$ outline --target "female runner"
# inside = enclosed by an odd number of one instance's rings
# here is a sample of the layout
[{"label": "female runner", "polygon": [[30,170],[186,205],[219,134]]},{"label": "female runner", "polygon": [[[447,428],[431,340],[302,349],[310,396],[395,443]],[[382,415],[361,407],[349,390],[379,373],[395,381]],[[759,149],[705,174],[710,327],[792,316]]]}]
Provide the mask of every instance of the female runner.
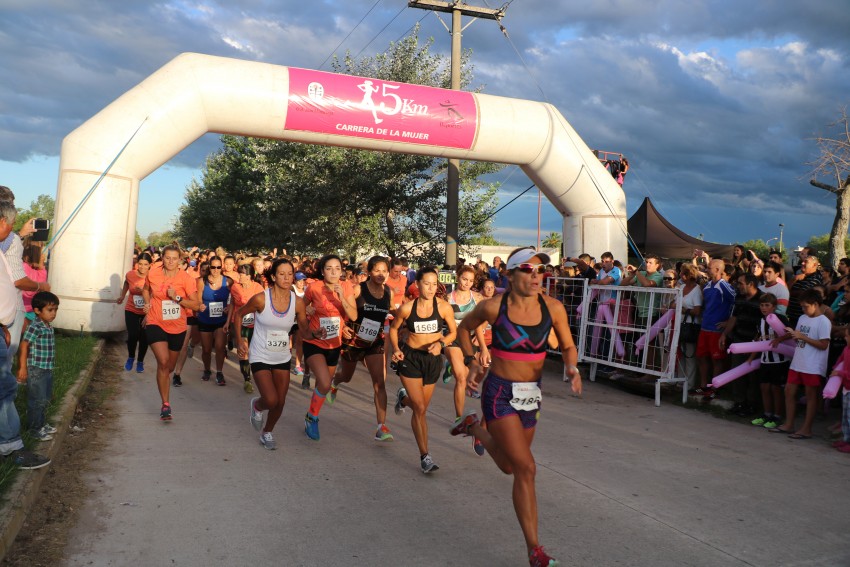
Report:
[{"label": "female runner", "polygon": [[[246,304],[236,312],[237,322],[249,316],[254,316],[254,335],[250,341],[241,340],[239,345],[240,357],[244,349],[248,348],[251,368],[260,396],[253,398],[250,403],[250,422],[257,431],[261,431],[260,442],[264,448],[271,450],[277,448],[272,432],[283,411],[289,386],[290,376],[291,352],[289,341],[290,331],[297,321],[303,329],[307,327],[305,303],[293,293],[292,286],[294,275],[294,267],[288,259],[282,258],[274,261],[266,277],[271,286],[250,298]],[[264,428],[262,411],[268,411]]]},{"label": "female runner", "polygon": [[299,326],[303,339],[303,351],[305,360],[315,379],[316,385],[312,395],[309,410],[305,417],[305,433],[313,440],[319,440],[318,415],[330,389],[331,379],[338,363],[342,341],[341,333],[349,334],[346,322],[357,318],[357,309],[351,282],[341,281],[342,265],[340,258],[335,255],[326,255],[317,264],[317,274],[319,279],[311,283],[306,289],[304,298],[308,314],[309,328]]},{"label": "female runner", "polygon": [[216,352],[216,383],[220,386],[226,385],[223,373],[223,366],[226,353],[226,325],[229,315],[229,304],[230,290],[233,285],[233,280],[229,277],[222,275],[223,263],[220,258],[213,256],[209,264],[209,273],[206,277],[197,280],[197,291],[201,304],[196,316],[198,320],[202,347],[202,360],[204,368],[202,378],[205,382],[211,379],[211,361],[213,345]]},{"label": "female runner", "polygon": [[162,403],[160,419],[166,421],[172,419],[172,412],[169,400],[169,377],[184,343],[187,326],[185,309],[197,310],[199,306],[197,287],[193,278],[184,271],[179,269],[180,259],[180,248],[170,244],[163,249],[161,266],[152,267],[148,273],[142,293],[144,300],[145,321],[147,342],[157,361],[157,384]]},{"label": "female runner", "polygon": [[367,270],[370,279],[354,287],[357,310],[357,319],[351,325],[351,339],[343,342],[341,361],[333,378],[330,391],[327,396],[327,402],[333,405],[340,385],[349,382],[359,361],[364,361],[372,379],[377,422],[377,430],[374,437],[375,441],[392,441],[393,437],[386,423],[387,397],[385,384],[386,374],[383,326],[394,304],[394,293],[386,283],[389,263],[385,257],[375,256],[368,261]]},{"label": "female runner", "polygon": [[[469,314],[482,299],[481,295],[471,289],[475,279],[475,270],[470,266],[463,266],[458,271],[456,288],[448,295],[448,300],[454,312],[454,318],[457,325]],[[468,371],[463,362],[463,355],[456,339],[444,350],[449,366],[444,377],[444,382],[448,382],[452,372],[456,379],[454,391],[454,400],[457,423],[463,414],[466,394],[474,396],[478,390],[467,391],[467,379]],[[484,325],[481,325],[474,333],[481,348],[483,360],[489,361],[489,353],[484,343]]]},{"label": "female runner", "polygon": [[513,474],[513,500],[515,511],[524,535],[531,567],[558,565],[557,561],[549,556],[539,544],[537,503],[535,485],[536,464],[531,449],[542,397],[540,384],[550,330],[554,329],[574,394],[582,394],[581,378],[576,366],[577,352],[569,328],[566,311],[560,302],[541,293],[542,275],[538,269],[550,261],[548,256],[530,247],[514,250],[506,261],[510,284],[510,291],[483,302],[462,321],[459,341],[469,368],[469,382],[476,387],[484,370],[474,355],[469,333],[483,323],[489,322],[493,326],[492,365],[484,383],[481,401],[487,429],[482,428],[475,412],[468,413],[450,431],[452,435],[471,434],[480,439],[499,468],[506,474]]},{"label": "female runner", "polygon": [[[181,374],[186,360],[193,356],[195,344],[200,344],[201,340],[196,313],[190,309],[186,309],[187,321],[187,331],[183,346],[180,351],[173,372],[172,381],[172,385],[176,387],[182,387],[182,379]],[[196,270],[187,269],[186,273],[190,275],[196,283],[194,288],[197,288],[197,281],[207,276],[209,272],[209,262],[203,260]]]},{"label": "female runner", "polygon": [[121,294],[116,303],[121,304],[129,292],[131,297],[125,305],[125,322],[128,335],[127,339],[128,357],[124,367],[126,371],[132,370],[134,361],[136,361],[136,371],[141,374],[144,370],[143,360],[148,349],[148,345],[145,331],[142,325],[145,315],[144,307],[145,301],[142,293],[147,275],[151,266],[152,259],[149,253],[144,252],[139,255],[136,264],[136,268],[127,272]]},{"label": "female runner", "polygon": [[[393,349],[392,360],[398,364],[398,371],[403,387],[399,389],[395,406],[396,415],[402,413],[405,407],[410,407],[414,410],[411,425],[419,449],[421,470],[427,475],[439,468],[430,456],[428,448],[428,429],[426,414],[437,381],[443,368],[441,351],[456,338],[457,331],[451,305],[435,296],[439,287],[437,271],[432,265],[417,270],[416,280],[418,295],[416,300],[403,304],[396,313],[390,328],[390,339]],[[403,346],[399,346],[399,331],[403,325],[409,332],[407,340]],[[448,329],[448,334],[443,336],[442,331],[444,323]]]},{"label": "female runner", "polygon": [[254,391],[250,376],[251,372],[248,354],[248,347],[252,337],[254,326],[255,313],[251,312],[241,317],[237,313],[251,298],[263,291],[263,286],[256,281],[254,268],[249,264],[243,264],[236,269],[240,280],[231,289],[232,303],[231,314],[232,334],[238,342],[237,350],[240,369],[244,379],[244,389],[247,394]]}]

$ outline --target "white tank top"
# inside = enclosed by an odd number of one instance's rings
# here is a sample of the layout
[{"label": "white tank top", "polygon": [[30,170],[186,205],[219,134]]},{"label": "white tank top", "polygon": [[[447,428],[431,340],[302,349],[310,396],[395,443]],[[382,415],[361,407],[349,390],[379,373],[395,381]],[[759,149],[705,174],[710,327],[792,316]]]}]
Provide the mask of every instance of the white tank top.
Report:
[{"label": "white tank top", "polygon": [[258,313],[255,318],[254,330],[249,349],[249,361],[253,363],[258,362],[269,364],[282,364],[291,361],[291,353],[289,341],[290,330],[295,323],[295,312],[296,296],[294,292],[290,291],[290,301],[287,310],[281,313],[275,310],[271,297],[272,287],[266,290],[265,306],[262,312]]}]

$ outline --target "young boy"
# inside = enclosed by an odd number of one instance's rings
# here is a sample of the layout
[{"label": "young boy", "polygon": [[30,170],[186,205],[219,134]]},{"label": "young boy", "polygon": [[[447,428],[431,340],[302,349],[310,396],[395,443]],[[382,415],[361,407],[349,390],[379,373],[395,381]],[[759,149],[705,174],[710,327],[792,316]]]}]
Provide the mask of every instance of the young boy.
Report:
[{"label": "young boy", "polygon": [[[757,356],[761,356],[761,365],[758,371],[758,375],[764,411],[763,415],[753,420],[752,424],[770,429],[775,428],[782,423],[783,386],[786,382],[790,361],[780,354],[772,351],[765,351],[761,353],[753,353],[749,360],[754,360]],[[763,293],[759,299],[759,305],[762,316],[759,326],[759,340],[773,340],[778,336],[766,320],[770,314],[775,314],[786,327],[789,323],[786,317],[775,313],[778,309],[778,298],[771,293]]]},{"label": "young boy", "polygon": [[51,292],[39,292],[32,299],[32,307],[36,317],[35,321],[28,326],[22,337],[19,349],[19,367],[17,375],[18,383],[27,383],[28,413],[28,426],[34,438],[43,441],[51,439],[56,430],[46,420],[46,411],[52,397],[53,375],[55,352],[55,340],[54,331],[50,324],[56,317],[59,304],[59,298]]},{"label": "young boy", "polygon": [[[831,323],[828,318],[820,313],[821,295],[816,290],[808,289],[800,293],[799,300],[803,313],[798,320],[796,330],[786,326],[787,335],[773,340],[777,344],[784,340],[794,338],[797,344],[790,367],[785,394],[786,411],[787,415],[784,427],[776,427],[768,431],[779,433],[786,433],[790,439],[809,439],[812,435],[812,427],[818,404],[818,392],[822,379],[826,374],[831,328]],[[806,412],[803,428],[793,432],[795,415],[797,388],[802,384],[805,388],[806,402]]]},{"label": "young boy", "polygon": [[842,380],[842,418],[841,423],[842,439],[833,443],[833,447],[839,451],[845,453],[850,453],[850,328],[846,328],[844,335],[845,341],[847,344],[832,371],[830,376],[839,376]]}]

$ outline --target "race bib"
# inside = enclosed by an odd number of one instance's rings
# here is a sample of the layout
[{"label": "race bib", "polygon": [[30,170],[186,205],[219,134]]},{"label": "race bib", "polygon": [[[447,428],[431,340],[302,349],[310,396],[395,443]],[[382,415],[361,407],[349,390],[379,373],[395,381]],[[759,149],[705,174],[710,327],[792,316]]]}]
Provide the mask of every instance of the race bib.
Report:
[{"label": "race bib", "polygon": [[326,334],[325,339],[332,339],[338,337],[340,333],[340,317],[321,317],[319,321],[320,322],[320,326],[326,330]]},{"label": "race bib", "polygon": [[436,320],[420,321],[414,321],[414,333],[419,334],[435,333],[440,331],[437,321]]},{"label": "race bib", "polygon": [[519,411],[530,411],[537,410],[542,397],[542,392],[536,382],[516,382],[512,384],[512,398],[509,403],[513,408]]},{"label": "race bib", "polygon": [[210,302],[208,307],[209,313],[210,318],[217,318],[223,316],[224,306],[224,302]]},{"label": "race bib", "polygon": [[269,352],[284,352],[289,346],[289,335],[285,331],[279,330],[268,330],[266,337],[266,347]]},{"label": "race bib", "polygon": [[145,304],[143,296],[139,295],[132,295],[132,299],[133,305],[136,309],[143,309]]},{"label": "race bib", "polygon": [[162,317],[163,321],[176,320],[180,318],[181,314],[181,306],[177,302],[170,300],[162,300]]},{"label": "race bib", "polygon": [[254,325],[254,320],[255,314],[253,313],[249,313],[251,314],[244,315],[242,321],[242,326],[245,327],[250,327]]},{"label": "race bib", "polygon": [[357,332],[357,338],[369,343],[374,342],[378,335],[382,325],[380,322],[368,319],[363,319]]}]

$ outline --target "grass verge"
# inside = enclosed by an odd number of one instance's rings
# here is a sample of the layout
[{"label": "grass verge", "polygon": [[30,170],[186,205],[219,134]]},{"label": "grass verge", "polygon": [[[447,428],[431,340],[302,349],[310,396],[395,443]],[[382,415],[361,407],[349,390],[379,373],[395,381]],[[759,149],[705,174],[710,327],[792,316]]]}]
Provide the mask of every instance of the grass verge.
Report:
[{"label": "grass verge", "polygon": [[[98,339],[92,335],[64,334],[56,331],[56,362],[54,370],[53,395],[48,411],[48,421],[58,411],[67,392],[78,379],[81,372],[91,360],[94,348]],[[21,424],[21,431],[25,446],[29,449],[33,448],[33,443],[27,431],[27,408],[26,387],[18,387],[16,404]],[[4,497],[7,488],[14,479],[18,469],[9,462],[0,459],[0,500]]]}]

